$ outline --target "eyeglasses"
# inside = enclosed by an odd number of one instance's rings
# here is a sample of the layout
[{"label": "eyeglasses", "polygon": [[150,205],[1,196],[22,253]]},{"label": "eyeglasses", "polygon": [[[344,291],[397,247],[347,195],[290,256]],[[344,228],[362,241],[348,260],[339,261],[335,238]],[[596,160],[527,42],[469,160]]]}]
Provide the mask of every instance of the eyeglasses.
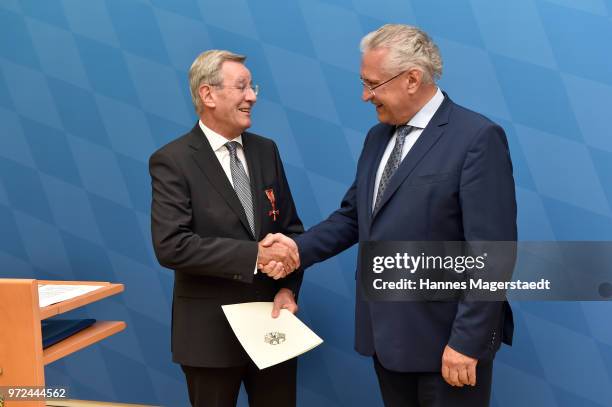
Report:
[{"label": "eyeglasses", "polygon": [[259,86],[257,85],[249,85],[235,86],[215,85],[210,85],[221,89],[226,88],[239,90],[241,93],[246,94],[249,89],[253,91],[256,96],[258,95],[259,91]]},{"label": "eyeglasses", "polygon": [[374,86],[371,86],[366,83],[363,79],[362,77],[360,80],[362,86],[368,89],[372,96],[376,96],[374,90],[390,82],[406,72],[407,71],[403,71],[385,81],[381,83]]}]

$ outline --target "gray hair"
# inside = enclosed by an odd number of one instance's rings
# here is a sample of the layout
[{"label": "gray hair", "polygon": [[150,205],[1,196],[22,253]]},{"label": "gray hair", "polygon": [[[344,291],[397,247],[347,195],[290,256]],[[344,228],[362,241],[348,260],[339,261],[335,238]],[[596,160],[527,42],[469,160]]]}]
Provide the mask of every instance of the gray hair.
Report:
[{"label": "gray hair", "polygon": [[197,113],[201,114],[203,110],[203,105],[199,95],[199,89],[202,84],[216,85],[220,85],[223,80],[221,73],[222,64],[227,61],[233,61],[242,63],[246,60],[246,56],[237,54],[224,50],[209,50],[198,55],[192,64],[189,71],[189,81],[192,100]]},{"label": "gray hair", "polygon": [[387,24],[374,31],[369,33],[361,40],[360,47],[362,53],[370,50],[384,48],[389,49],[384,69],[391,73],[398,73],[416,67],[421,69],[424,75],[424,81],[427,83],[434,82],[440,78],[442,74],[442,60],[437,46],[429,36],[423,31],[415,27],[401,24]]}]

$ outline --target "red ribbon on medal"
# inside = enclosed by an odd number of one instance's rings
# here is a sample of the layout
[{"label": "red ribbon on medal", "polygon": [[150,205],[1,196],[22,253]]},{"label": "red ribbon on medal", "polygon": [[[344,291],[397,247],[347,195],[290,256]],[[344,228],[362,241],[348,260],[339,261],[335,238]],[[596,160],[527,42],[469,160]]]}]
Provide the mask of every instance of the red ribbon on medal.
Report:
[{"label": "red ribbon on medal", "polygon": [[272,217],[275,222],[276,218],[279,214],[279,210],[276,209],[275,202],[275,197],[273,189],[270,188],[265,190],[266,195],[271,205],[271,210],[267,213],[269,214],[267,215]]}]

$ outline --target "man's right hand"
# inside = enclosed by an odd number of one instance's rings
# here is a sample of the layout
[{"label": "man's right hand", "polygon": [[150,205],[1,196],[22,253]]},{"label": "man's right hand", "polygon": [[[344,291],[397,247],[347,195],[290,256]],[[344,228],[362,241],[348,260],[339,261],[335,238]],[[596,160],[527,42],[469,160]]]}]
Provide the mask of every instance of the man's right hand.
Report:
[{"label": "man's right hand", "polygon": [[258,268],[272,278],[277,279],[285,277],[299,267],[300,263],[298,249],[294,241],[285,235],[279,233],[277,234],[269,234],[259,243],[258,262]]}]

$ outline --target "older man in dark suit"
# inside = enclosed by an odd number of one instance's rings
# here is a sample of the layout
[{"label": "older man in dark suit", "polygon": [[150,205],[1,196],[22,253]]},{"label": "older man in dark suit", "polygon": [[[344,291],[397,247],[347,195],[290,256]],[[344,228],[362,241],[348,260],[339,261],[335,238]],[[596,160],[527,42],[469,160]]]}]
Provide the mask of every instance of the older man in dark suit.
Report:
[{"label": "older man in dark suit", "polygon": [[[298,266],[299,258],[281,245],[263,247],[258,242],[265,234],[277,232],[293,235],[303,232],[303,226],[297,214],[277,147],[273,141],[245,131],[251,124],[251,112],[257,98],[258,88],[252,84],[251,74],[244,64],[245,57],[227,51],[211,50],[199,55],[190,68],[189,76],[192,99],[200,119],[191,131],[159,149],[149,158],[153,192],[151,220],[154,249],[160,264],[175,271],[172,320],[172,360],[180,364],[186,376],[191,403],[195,406],[232,406],[236,404],[241,382],[245,386],[251,406],[295,406],[296,390],[296,359],[259,371],[238,342],[222,312],[221,305],[254,301],[274,301],[274,315],[282,308],[297,312],[295,297],[301,284],[301,272],[284,279],[278,279]],[[270,273],[275,279],[256,269],[258,263],[267,264],[273,258],[279,263]]]}]

